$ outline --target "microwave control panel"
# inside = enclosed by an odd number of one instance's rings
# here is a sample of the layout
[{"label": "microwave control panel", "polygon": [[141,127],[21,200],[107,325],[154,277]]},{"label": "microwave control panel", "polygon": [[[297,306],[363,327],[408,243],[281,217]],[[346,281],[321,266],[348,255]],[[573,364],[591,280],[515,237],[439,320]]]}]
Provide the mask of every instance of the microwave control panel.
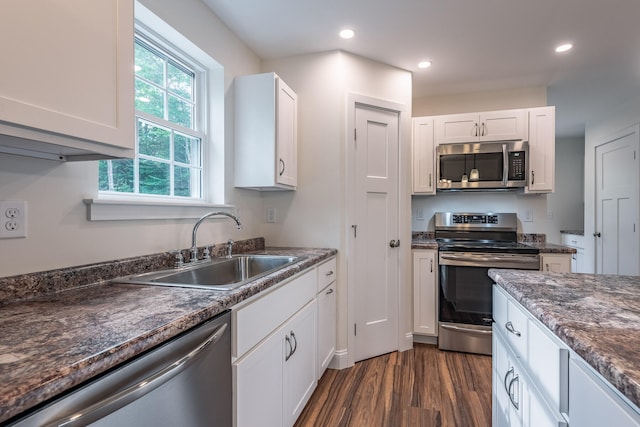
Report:
[{"label": "microwave control panel", "polygon": [[510,151],[508,154],[508,180],[522,181],[526,179],[526,155],[524,151]]}]

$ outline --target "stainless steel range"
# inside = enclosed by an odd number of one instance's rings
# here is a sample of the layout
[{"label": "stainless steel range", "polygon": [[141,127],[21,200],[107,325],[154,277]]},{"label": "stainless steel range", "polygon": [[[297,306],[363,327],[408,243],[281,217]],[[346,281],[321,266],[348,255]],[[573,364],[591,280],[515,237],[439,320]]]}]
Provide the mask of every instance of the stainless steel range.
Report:
[{"label": "stainless steel range", "polygon": [[448,213],[435,213],[435,235],[439,249],[439,322],[438,343],[439,349],[485,354],[491,354],[492,296],[492,282],[487,273],[489,268],[499,268],[539,270],[539,257],[537,249],[517,242],[517,217],[515,213]]}]

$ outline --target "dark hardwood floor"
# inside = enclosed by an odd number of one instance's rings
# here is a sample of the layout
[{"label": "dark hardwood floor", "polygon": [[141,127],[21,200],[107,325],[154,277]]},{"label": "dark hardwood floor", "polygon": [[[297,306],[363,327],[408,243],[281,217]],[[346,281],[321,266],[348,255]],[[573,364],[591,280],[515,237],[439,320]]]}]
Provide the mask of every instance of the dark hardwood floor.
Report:
[{"label": "dark hardwood floor", "polygon": [[464,427],[489,427],[491,423],[491,356],[441,351],[436,346],[414,343],[414,349],[402,353],[396,352],[356,363],[354,367],[342,370],[327,370],[320,380],[317,388],[296,423],[296,427],[310,426],[333,427],[351,426],[356,427],[402,427],[406,426],[443,427],[455,426]]}]

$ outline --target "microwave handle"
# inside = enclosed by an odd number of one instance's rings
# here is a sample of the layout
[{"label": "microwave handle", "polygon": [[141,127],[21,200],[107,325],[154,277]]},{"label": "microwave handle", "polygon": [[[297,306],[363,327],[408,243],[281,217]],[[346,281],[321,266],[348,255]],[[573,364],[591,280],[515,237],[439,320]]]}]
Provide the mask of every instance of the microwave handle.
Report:
[{"label": "microwave handle", "polygon": [[503,158],[503,186],[506,187],[508,183],[509,164],[508,163],[509,159],[508,152],[507,144],[502,144]]}]

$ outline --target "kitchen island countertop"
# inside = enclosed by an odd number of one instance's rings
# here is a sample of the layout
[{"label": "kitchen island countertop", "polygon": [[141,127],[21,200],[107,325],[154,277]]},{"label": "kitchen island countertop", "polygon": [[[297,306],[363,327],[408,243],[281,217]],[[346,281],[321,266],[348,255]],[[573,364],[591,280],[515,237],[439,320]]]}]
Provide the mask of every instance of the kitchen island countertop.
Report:
[{"label": "kitchen island countertop", "polygon": [[306,257],[291,265],[229,292],[173,287],[107,283],[67,290],[3,305],[0,314],[0,423],[27,410],[136,356],[211,318],[238,303],[336,254],[335,249],[271,248],[265,252],[272,254],[302,256]]},{"label": "kitchen island countertop", "polygon": [[640,276],[629,276],[559,273],[490,269],[488,275],[574,351],[633,403],[640,408]]}]

